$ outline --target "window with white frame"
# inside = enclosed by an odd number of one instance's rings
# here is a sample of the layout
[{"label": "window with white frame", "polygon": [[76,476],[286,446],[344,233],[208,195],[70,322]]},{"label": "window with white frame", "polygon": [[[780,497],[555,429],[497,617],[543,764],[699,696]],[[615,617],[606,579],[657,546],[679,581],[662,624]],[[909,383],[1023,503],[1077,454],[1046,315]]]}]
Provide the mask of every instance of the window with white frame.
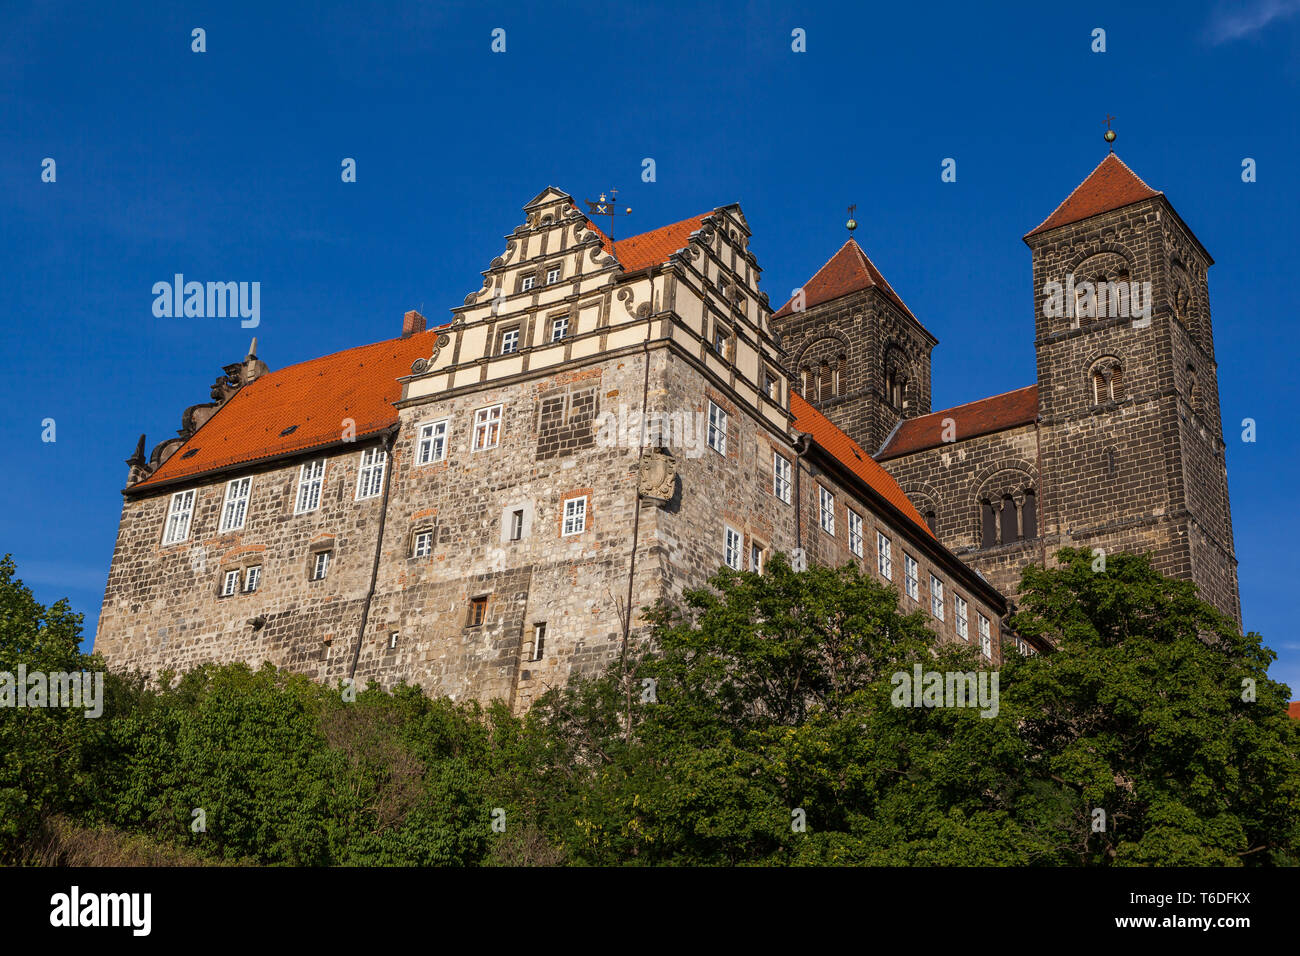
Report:
[{"label": "window with white frame", "polygon": [[916,559],[905,552],[904,556],[905,572],[905,592],[909,598],[919,601],[919,568]]},{"label": "window with white frame", "polygon": [[713,345],[714,349],[719,355],[726,356],[728,344],[730,337],[730,331],[723,326],[715,324]]},{"label": "window with white frame", "polygon": [[552,320],[550,342],[556,342],[564,339],[567,335],[569,324],[569,316],[566,315],[557,317]]},{"label": "window with white frame", "polygon": [[823,531],[835,535],[834,496],[825,487],[819,486],[820,508],[820,525]]},{"label": "window with white frame", "polygon": [[502,414],[502,404],[479,409],[475,413],[474,428],[472,450],[476,451],[492,449],[497,447],[499,443]]},{"label": "window with white frame", "polygon": [[931,573],[930,578],[931,604],[933,616],[940,620],[944,620],[945,616],[945,610],[943,588],[943,583],[935,576]]},{"label": "window with white frame", "polygon": [[223,532],[242,529],[244,527],[251,488],[251,477],[232,479],[227,484],[219,530]]},{"label": "window with white frame", "polygon": [[319,506],[322,492],[325,467],[325,459],[303,463],[300,469],[300,475],[295,506],[295,515],[316,510]]},{"label": "window with white frame", "polygon": [[750,570],[758,574],[762,574],[765,561],[766,550],[761,544],[751,541],[750,558]]},{"label": "window with white frame", "polygon": [[768,398],[774,401],[779,401],[780,397],[779,379],[770,369],[764,366],[762,374],[762,388]]},{"label": "window with white frame", "polygon": [[877,540],[878,573],[887,580],[892,580],[892,547],[890,539],[878,531]]},{"label": "window with white frame", "polygon": [[710,400],[708,415],[708,428],[707,441],[710,448],[726,456],[726,449],[728,422],[727,413]]},{"label": "window with white frame", "polygon": [[582,496],[564,500],[562,535],[567,536],[583,533],[585,529],[587,506],[587,496]]},{"label": "window with white frame", "polygon": [[518,348],[520,329],[516,327],[503,331],[501,338],[500,354],[507,354],[517,352]]},{"label": "window with white frame", "polygon": [[737,531],[730,527],[725,527],[725,564],[734,570],[743,571],[743,536]]},{"label": "window with white frame", "polygon": [[433,532],[429,530],[417,532],[413,537],[413,547],[412,552],[414,557],[427,557],[432,553],[433,537]]},{"label": "window with white frame", "polygon": [[955,623],[957,636],[964,641],[969,641],[968,624],[968,602],[959,595],[954,594]]},{"label": "window with white frame", "polygon": [[547,626],[545,622],[535,622],[534,629],[533,647],[531,656],[531,660],[538,661],[543,659]]},{"label": "window with white frame", "polygon": [[990,630],[990,620],[982,614],[977,612],[978,624],[978,630],[980,645],[980,650],[983,655],[990,660],[992,659],[991,635]]},{"label": "window with white frame", "polygon": [[322,580],[326,577],[331,560],[331,551],[325,550],[316,553],[314,557],[311,580]]},{"label": "window with white frame", "polygon": [[517,541],[522,540],[524,524],[524,511],[521,509],[517,509],[511,512],[509,541]]},{"label": "window with white frame", "polygon": [[421,465],[442,461],[446,459],[449,419],[424,423],[419,426],[418,437],[416,464]]},{"label": "window with white frame", "polygon": [[773,451],[773,494],[786,504],[790,504],[792,488],[791,477],[791,464],[789,460]]},{"label": "window with white frame", "polygon": [[862,517],[849,509],[847,512],[849,545],[851,552],[859,558],[863,557],[863,526]]},{"label": "window with white frame", "polygon": [[236,594],[239,588],[240,572],[238,569],[226,571],[223,576],[223,580],[221,592],[222,597],[230,596]]},{"label": "window with white frame", "polygon": [[559,281],[561,274],[561,269],[558,267],[553,267],[548,270],[546,274],[546,282],[548,285]]},{"label": "window with white frame", "polygon": [[530,290],[534,287],[536,278],[534,274],[523,277],[520,285],[521,291],[526,291]]},{"label": "window with white frame", "polygon": [[386,461],[386,451],[382,448],[376,447],[362,451],[360,466],[358,474],[358,483],[356,495],[357,500],[367,499],[379,496],[382,490]]},{"label": "window with white frame", "polygon": [[163,544],[171,544],[184,541],[188,538],[195,500],[195,491],[191,490],[179,492],[172,495],[164,531]]},{"label": "window with white frame", "polygon": [[260,583],[261,573],[262,569],[260,565],[255,565],[247,568],[244,573],[244,578],[243,593],[249,593],[256,591]]}]

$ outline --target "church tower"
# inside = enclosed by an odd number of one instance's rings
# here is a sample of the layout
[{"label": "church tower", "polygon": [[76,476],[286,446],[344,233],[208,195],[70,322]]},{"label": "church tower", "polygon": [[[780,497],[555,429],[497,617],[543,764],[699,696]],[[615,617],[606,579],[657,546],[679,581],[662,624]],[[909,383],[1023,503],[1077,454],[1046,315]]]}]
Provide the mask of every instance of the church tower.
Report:
[{"label": "church tower", "polygon": [[930,355],[938,341],[920,323],[852,237],[772,316],[786,353],[793,387],[810,403],[870,453],[879,449],[900,421],[929,413],[931,400]]},{"label": "church tower", "polygon": [[1032,252],[1039,412],[1042,441],[1040,466],[1044,531],[1063,543],[1104,551],[1152,552],[1161,572],[1195,581],[1203,597],[1241,621],[1207,280],[1213,260],[1163,194],[1149,186],[1111,152],[1044,222],[1023,237]]}]

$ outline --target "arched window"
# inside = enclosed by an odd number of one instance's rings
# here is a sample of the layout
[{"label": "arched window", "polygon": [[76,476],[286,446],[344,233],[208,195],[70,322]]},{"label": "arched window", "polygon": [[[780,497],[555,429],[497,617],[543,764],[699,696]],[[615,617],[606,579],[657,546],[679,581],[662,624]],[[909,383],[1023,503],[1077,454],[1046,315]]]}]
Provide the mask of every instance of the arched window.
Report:
[{"label": "arched window", "polygon": [[981,512],[981,548],[987,548],[994,547],[997,542],[997,534],[995,514],[991,501],[985,500],[980,502]]},{"label": "arched window", "polygon": [[847,388],[847,358],[844,354],[840,354],[837,359],[837,363],[836,386],[835,391],[837,395],[843,395]]},{"label": "arched window", "polygon": [[1186,366],[1187,384],[1187,391],[1188,399],[1194,411],[1201,413],[1201,394],[1198,377],[1194,365],[1189,361]]},{"label": "arched window", "polygon": [[1118,361],[1112,358],[1107,358],[1100,361],[1094,365],[1090,376],[1093,394],[1093,404],[1101,404],[1122,400],[1124,395],[1122,367]]},{"label": "arched window", "polygon": [[1003,496],[999,517],[1000,543],[1005,544],[1012,543],[1019,539],[1019,532],[1015,499],[1009,494]]},{"label": "arched window", "polygon": [[833,391],[833,382],[831,370],[829,362],[823,361],[820,366],[819,373],[819,398],[824,401],[832,397]]},{"label": "arched window", "polygon": [[1030,539],[1037,537],[1036,496],[1034,490],[1025,490],[1024,499],[1021,510],[1021,527],[1023,538]]},{"label": "arched window", "polygon": [[932,509],[927,509],[923,514],[924,519],[931,532],[936,532],[936,512]]}]

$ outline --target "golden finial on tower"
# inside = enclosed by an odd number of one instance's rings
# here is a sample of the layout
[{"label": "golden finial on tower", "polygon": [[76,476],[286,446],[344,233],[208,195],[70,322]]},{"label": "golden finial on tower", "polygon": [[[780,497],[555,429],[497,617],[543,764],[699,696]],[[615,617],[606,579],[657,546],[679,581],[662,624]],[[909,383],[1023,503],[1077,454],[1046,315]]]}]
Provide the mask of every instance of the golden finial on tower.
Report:
[{"label": "golden finial on tower", "polygon": [[1104,135],[1105,141],[1110,145],[1110,150],[1113,154],[1113,144],[1117,136],[1116,132],[1111,127],[1111,121],[1116,118],[1108,113],[1106,120],[1107,129]]},{"label": "golden finial on tower", "polygon": [[846,223],[846,227],[849,231],[851,238],[854,231],[857,227],[857,223],[854,217],[854,215],[856,208],[856,204],[848,206],[848,211],[849,217]]}]

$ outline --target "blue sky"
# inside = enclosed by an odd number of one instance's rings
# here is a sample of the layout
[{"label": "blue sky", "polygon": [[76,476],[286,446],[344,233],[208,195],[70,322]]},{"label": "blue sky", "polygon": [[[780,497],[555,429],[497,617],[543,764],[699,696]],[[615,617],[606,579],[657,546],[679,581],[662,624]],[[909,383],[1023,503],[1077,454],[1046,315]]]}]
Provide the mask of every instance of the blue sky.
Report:
[{"label": "blue sky", "polygon": [[[1103,119],[1114,113],[1118,155],[1171,201],[1215,258],[1210,285],[1244,620],[1281,654],[1273,674],[1300,691],[1300,638],[1289,625],[1297,574],[1293,423],[1299,388],[1291,369],[1300,339],[1294,319],[1297,99],[1300,88],[1300,1],[1252,0],[1237,4],[781,4],[490,4],[41,3],[0,8],[0,300],[8,362],[1,389],[8,506],[0,510],[0,542],[42,601],[68,596],[93,633],[117,529],[126,459],[142,431],[152,444],[175,433],[185,406],[203,401],[221,366],[244,356],[250,335],[235,319],[155,319],[151,285],[178,272],[195,279],[261,282],[260,356],[273,368],[398,334],[403,311],[416,307],[437,322],[463,300],[522,216],[520,207],[549,183],[584,198],[615,185],[633,212],[624,236],[739,200],[750,222],[765,289],[777,306],[843,243],[846,205],[857,203],[858,240],[939,342],[932,361],[936,410],[1034,382],[1030,256],[1021,239],[1104,157]],[[943,158],[957,159],[957,183],[939,181]],[[357,183],[340,181],[342,158],[357,159]],[[1257,160],[1258,182],[1241,182],[1242,158]],[[1244,417],[1258,421],[1258,441],[1240,441]],[[56,159],[57,182],[41,183],[43,158]],[[191,52],[192,28],[205,29],[207,53]],[[656,182],[641,182],[642,159],[655,159]],[[490,51],[493,29],[506,30],[506,52]],[[793,29],[806,30],[807,52],[791,51]],[[1106,29],[1106,53],[1091,52],[1096,27]],[[56,442],[41,442],[45,418],[56,420]]]}]

